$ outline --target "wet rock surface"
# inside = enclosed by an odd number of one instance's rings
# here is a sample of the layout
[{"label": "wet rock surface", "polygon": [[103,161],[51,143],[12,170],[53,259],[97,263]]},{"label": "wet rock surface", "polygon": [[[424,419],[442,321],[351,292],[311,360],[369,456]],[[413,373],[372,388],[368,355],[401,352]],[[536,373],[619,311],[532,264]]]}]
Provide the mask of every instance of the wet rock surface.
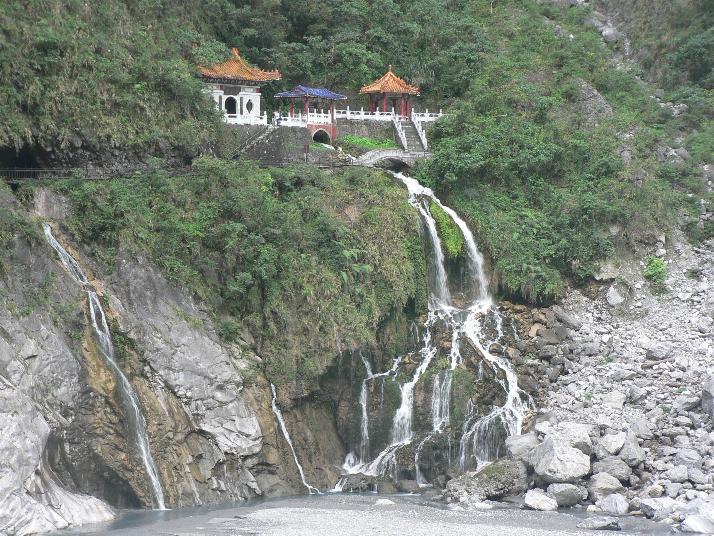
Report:
[{"label": "wet rock surface", "polygon": [[[18,240],[9,253],[13,261],[0,281],[0,289],[4,298],[4,306],[0,308],[0,461],[0,533],[41,532],[83,523],[109,520],[114,516],[113,510],[101,500],[81,494],[75,482],[70,477],[65,488],[58,484],[58,477],[49,470],[48,453],[61,436],[68,438],[75,437],[88,422],[83,405],[89,400],[82,369],[76,357],[78,347],[66,332],[82,335],[81,312],[82,292],[64,272],[52,261],[48,250],[37,256],[28,243]],[[65,307],[47,307],[37,301],[37,288],[45,290],[48,303],[64,303]]]},{"label": "wet rock surface", "polygon": [[526,467],[521,461],[504,459],[488,465],[479,471],[467,473],[449,481],[444,492],[444,499],[448,502],[460,503],[469,502],[480,502],[486,499],[500,499],[507,496],[521,493],[527,490],[528,484]]}]

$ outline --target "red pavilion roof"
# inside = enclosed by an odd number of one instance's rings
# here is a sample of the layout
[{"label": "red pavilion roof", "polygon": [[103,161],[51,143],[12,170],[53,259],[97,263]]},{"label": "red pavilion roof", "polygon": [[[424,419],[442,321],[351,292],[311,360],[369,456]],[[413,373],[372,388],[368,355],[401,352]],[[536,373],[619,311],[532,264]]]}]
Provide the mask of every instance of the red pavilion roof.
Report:
[{"label": "red pavilion roof", "polygon": [[393,73],[391,64],[389,66],[388,72],[380,78],[371,84],[365,86],[360,89],[360,93],[401,93],[418,95],[420,91],[418,87],[409,84],[404,80]]},{"label": "red pavilion roof", "polygon": [[203,77],[210,79],[227,79],[239,81],[260,82],[266,82],[280,79],[282,74],[277,70],[267,71],[251,66],[243,60],[237,48],[231,48],[232,57],[227,61],[208,67],[199,66]]}]

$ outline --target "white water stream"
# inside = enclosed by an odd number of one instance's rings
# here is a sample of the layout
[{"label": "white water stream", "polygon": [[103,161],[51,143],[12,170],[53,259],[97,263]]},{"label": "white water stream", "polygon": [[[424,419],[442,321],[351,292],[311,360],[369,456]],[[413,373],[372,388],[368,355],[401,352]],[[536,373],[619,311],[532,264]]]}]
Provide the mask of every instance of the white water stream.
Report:
[{"label": "white water stream", "polygon": [[[391,443],[369,463],[364,459],[369,450],[369,426],[367,408],[367,381],[385,373],[373,374],[371,367],[364,359],[367,375],[363,381],[360,396],[362,415],[360,458],[358,463],[353,455],[349,456],[342,469],[348,474],[360,473],[376,476],[396,471],[396,452],[413,440],[412,420],[414,411],[414,388],[437,354],[437,349],[432,340],[432,330],[439,323],[445,324],[452,334],[449,368],[435,375],[432,391],[432,431],[424,437],[415,449],[416,479],[421,486],[427,483],[420,471],[419,457],[426,442],[436,434],[444,431],[450,421],[450,404],[454,370],[462,363],[461,344],[470,344],[483,355],[483,360],[491,366],[506,396],[505,405],[494,408],[487,416],[480,416],[471,405],[463,427],[458,460],[462,469],[474,463],[478,466],[497,457],[505,436],[520,433],[527,397],[518,387],[515,373],[506,359],[491,354],[488,347],[501,337],[501,316],[490,295],[484,268],[484,259],[467,224],[450,208],[442,204],[430,189],[423,186],[414,179],[397,172],[394,176],[408,188],[410,204],[418,210],[425,224],[432,248],[429,309],[420,352],[421,360],[410,380],[400,386],[402,401],[393,418]],[[468,263],[468,283],[466,304],[455,307],[449,288],[445,259],[435,221],[430,211],[430,203],[438,204],[459,228],[464,238]],[[492,340],[487,337],[485,327],[489,319],[497,325],[497,338]],[[392,374],[400,364],[395,359],[395,366],[386,374]]]},{"label": "white water stream", "polygon": [[321,492],[316,488],[308,483],[302,466],[299,461],[281,411],[277,404],[277,396],[275,387],[271,382],[272,399],[271,404],[272,410],[278,421],[282,433],[291,451],[302,482],[307,489],[309,494],[320,494]]},{"label": "white water stream", "polygon": [[98,342],[100,351],[116,380],[120,397],[124,408],[127,422],[128,433],[145,468],[151,486],[155,508],[165,510],[164,497],[159,474],[151,453],[148,435],[146,429],[146,423],[137,395],[128,379],[116,362],[114,356],[114,349],[106,317],[97,294],[90,284],[78,263],[53,236],[51,227],[46,222],[43,226],[46,239],[51,246],[58,254],[63,264],[73,277],[81,284],[87,293],[92,327]]}]

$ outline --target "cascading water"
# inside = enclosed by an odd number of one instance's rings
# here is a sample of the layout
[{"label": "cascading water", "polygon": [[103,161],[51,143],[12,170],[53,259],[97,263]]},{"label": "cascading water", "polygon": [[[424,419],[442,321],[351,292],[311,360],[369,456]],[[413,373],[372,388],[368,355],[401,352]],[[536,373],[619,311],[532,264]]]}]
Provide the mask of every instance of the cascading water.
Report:
[{"label": "cascading water", "polygon": [[320,494],[321,492],[316,488],[308,483],[302,466],[299,461],[290,436],[285,423],[282,413],[277,404],[277,396],[275,387],[271,382],[272,399],[271,404],[272,410],[278,421],[282,433],[291,451],[302,482],[307,489],[309,494]]},{"label": "cascading water", "polygon": [[[450,402],[454,370],[462,363],[461,344],[469,344],[480,352],[484,361],[503,376],[497,378],[506,396],[506,403],[482,418],[470,404],[460,444],[459,461],[464,470],[473,460],[477,465],[495,458],[505,436],[519,433],[527,403],[522,402],[526,395],[518,388],[516,376],[508,361],[491,353],[488,348],[493,341],[486,337],[485,323],[488,318],[494,321],[500,338],[501,316],[489,293],[483,258],[467,225],[452,209],[442,204],[432,191],[411,178],[396,172],[394,176],[408,188],[410,204],[418,210],[425,224],[433,252],[429,283],[430,294],[428,315],[422,339],[421,361],[409,381],[400,386],[401,403],[394,416],[392,426],[391,443],[370,462],[366,462],[363,455],[359,463],[346,463],[343,467],[347,473],[362,473],[375,476],[396,471],[396,451],[413,440],[412,420],[414,409],[414,388],[437,354],[437,349],[432,340],[432,331],[437,324],[443,324],[451,331],[452,337],[448,368],[435,375],[432,391],[432,429],[415,448],[416,479],[421,486],[426,484],[420,469],[419,458],[425,443],[448,427],[450,419]],[[430,211],[430,203],[438,205],[459,228],[464,238],[467,255],[468,286],[466,304],[462,307],[455,306],[449,289],[445,259],[435,221]],[[360,394],[363,439],[368,430],[366,381],[375,376],[369,366]]]},{"label": "cascading water", "polygon": [[[360,350],[359,354],[366,371],[366,375],[362,382],[359,400],[362,412],[361,419],[361,433],[359,459],[362,464],[368,460],[370,447],[369,438],[368,390],[368,382],[373,379],[386,377],[394,374],[398,368],[403,357],[400,356],[394,359],[392,368],[382,373],[373,374],[371,365]],[[351,467],[357,465],[354,456],[348,466]]]},{"label": "cascading water", "polygon": [[78,263],[53,236],[51,227],[46,222],[43,226],[45,236],[49,244],[58,254],[63,264],[76,281],[83,285],[88,297],[90,315],[92,327],[99,346],[100,352],[115,377],[121,401],[124,409],[129,435],[133,442],[148,476],[152,491],[154,503],[157,509],[165,509],[164,497],[158,470],[151,454],[145,419],[140,407],[137,395],[127,378],[114,359],[114,350],[106,317],[97,294],[90,284]]}]

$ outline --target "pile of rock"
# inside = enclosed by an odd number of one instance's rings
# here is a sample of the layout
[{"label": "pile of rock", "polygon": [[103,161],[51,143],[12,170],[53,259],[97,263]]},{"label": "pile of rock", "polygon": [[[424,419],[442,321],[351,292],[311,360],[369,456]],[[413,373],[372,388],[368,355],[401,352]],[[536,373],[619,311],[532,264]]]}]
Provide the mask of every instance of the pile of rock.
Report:
[{"label": "pile of rock", "polygon": [[[508,458],[497,461],[476,472],[467,473],[449,482],[441,497],[447,502],[479,506],[487,499],[496,500],[526,492],[523,498],[524,507],[542,511],[587,504],[588,511],[612,515],[639,513],[658,521],[681,522],[681,529],[697,532],[714,532],[714,496],[702,490],[711,489],[711,477],[701,470],[702,459],[691,449],[680,449],[675,455],[675,464],[668,470],[671,481],[662,486],[646,469],[647,452],[641,445],[644,436],[651,436],[651,430],[640,423],[623,431],[602,430],[596,426],[572,422],[552,423],[545,419],[537,424],[532,432],[507,438]],[[693,501],[671,498],[672,490],[665,492],[673,484],[693,490],[692,475],[704,483],[696,485],[701,491],[693,491],[688,497]],[[617,522],[608,517],[602,517],[603,526],[612,527]]]},{"label": "pile of rock", "polygon": [[[547,378],[540,380],[545,393],[539,422],[532,433],[508,439],[512,456],[532,465],[534,484],[559,502],[551,487],[554,473],[564,477],[568,472],[556,462],[568,461],[571,472],[580,472],[584,458],[567,449],[568,442],[590,460],[589,477],[560,482],[587,488],[590,509],[615,514],[638,511],[653,519],[681,523],[682,530],[714,533],[714,346],[711,341],[714,334],[714,246],[711,242],[695,249],[677,239],[665,250],[664,237],[657,240],[657,255],[666,261],[669,273],[666,285],[671,291],[657,297],[649,293],[641,265],[624,263],[607,276],[613,280],[592,298],[575,291],[556,309],[571,319],[566,338],[544,353],[543,338],[550,327],[540,324],[535,316],[550,316],[543,309],[532,312],[531,334],[526,325],[523,332],[529,345],[535,348],[540,361],[529,366]],[[572,427],[585,426],[592,445],[591,451],[582,445],[581,432]],[[521,445],[532,445],[535,439],[539,445],[525,456]],[[554,364],[563,368],[560,374],[547,377]]]}]

